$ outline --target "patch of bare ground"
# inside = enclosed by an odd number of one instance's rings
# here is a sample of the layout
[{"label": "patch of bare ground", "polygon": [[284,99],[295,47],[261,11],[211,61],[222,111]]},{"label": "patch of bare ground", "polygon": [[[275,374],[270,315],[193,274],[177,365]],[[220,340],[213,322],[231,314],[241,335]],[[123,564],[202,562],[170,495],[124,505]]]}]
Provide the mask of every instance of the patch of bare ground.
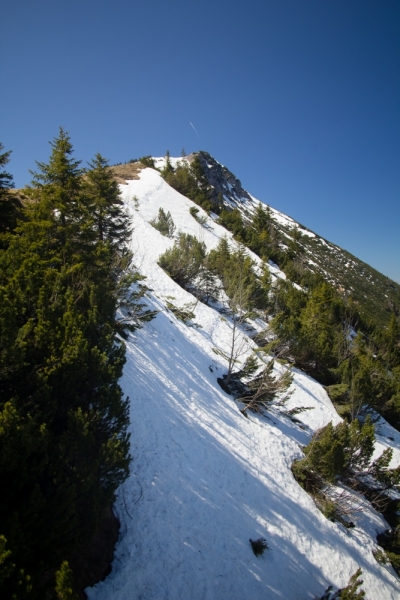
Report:
[{"label": "patch of bare ground", "polygon": [[114,166],[110,167],[110,171],[111,170],[117,182],[121,184],[125,184],[127,180],[135,180],[139,179],[139,174],[142,169],[146,168],[143,164],[139,162],[129,163]]},{"label": "patch of bare ground", "polygon": [[36,201],[35,200],[28,196],[24,188],[20,189],[13,188],[8,190],[8,192],[13,198],[16,204],[18,204],[20,207],[25,205],[34,203]]}]

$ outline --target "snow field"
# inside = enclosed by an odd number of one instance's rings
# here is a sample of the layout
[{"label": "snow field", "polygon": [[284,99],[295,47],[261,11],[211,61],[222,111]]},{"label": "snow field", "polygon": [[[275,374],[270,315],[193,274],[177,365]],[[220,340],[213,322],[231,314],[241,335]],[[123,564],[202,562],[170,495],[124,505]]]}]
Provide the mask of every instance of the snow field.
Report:
[{"label": "snow field", "polygon": [[[332,420],[336,423],[340,420],[325,390],[315,381],[300,371],[294,371],[294,390],[287,407],[311,407],[297,416],[300,423],[295,423],[277,409],[263,417],[242,415],[233,399],[222,391],[216,380],[226,371],[226,361],[212,349],[227,350],[231,333],[228,322],[215,310],[200,303],[171,280],[156,263],[159,255],[173,245],[173,240],[164,237],[147,222],[157,216],[159,207],[171,212],[176,228],[205,242],[208,249],[216,247],[221,235],[232,236],[210,219],[210,229],[202,228],[189,214],[192,202],[171,189],[154,170],[144,169],[139,180],[121,187],[124,200],[133,216],[134,229],[132,243],[136,265],[147,278],[146,283],[152,290],[148,305],[159,312],[156,318],[130,337],[127,343],[127,359],[121,384],[131,406],[131,474],[119,491],[116,507],[121,529],[111,573],[107,579],[86,591],[90,600],[241,600],[253,598],[300,600],[322,595],[327,586],[343,587],[359,566],[363,569],[364,588],[370,600],[399,598],[399,589],[396,577],[376,562],[372,554],[376,532],[385,529],[385,523],[375,511],[368,509],[358,517],[356,529],[348,530],[327,520],[293,478],[290,467],[315,430]],[[165,309],[167,299],[180,308],[190,303],[196,316],[193,327],[186,325]],[[248,539],[260,537],[267,539],[269,550],[256,559]],[[382,425],[381,441],[385,445],[391,432]],[[136,211],[133,195],[140,201]]]}]

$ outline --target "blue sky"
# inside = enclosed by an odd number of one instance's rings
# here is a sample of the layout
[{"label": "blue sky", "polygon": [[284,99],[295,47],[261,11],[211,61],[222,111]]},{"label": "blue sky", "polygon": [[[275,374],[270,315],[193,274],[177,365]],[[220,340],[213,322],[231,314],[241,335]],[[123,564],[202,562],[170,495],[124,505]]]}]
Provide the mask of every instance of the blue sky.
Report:
[{"label": "blue sky", "polygon": [[[9,167],[19,188],[30,181],[29,169],[49,157],[49,140],[56,136],[60,125],[69,130],[77,158],[88,162],[98,150],[113,162],[125,161],[145,154],[163,155],[168,148],[173,156],[203,148],[234,172],[251,193],[400,282],[400,1],[387,0],[250,0],[246,3],[235,0],[140,0],[67,0],[3,0],[0,27],[0,141],[13,152]],[[192,121],[201,138],[191,128]]]}]

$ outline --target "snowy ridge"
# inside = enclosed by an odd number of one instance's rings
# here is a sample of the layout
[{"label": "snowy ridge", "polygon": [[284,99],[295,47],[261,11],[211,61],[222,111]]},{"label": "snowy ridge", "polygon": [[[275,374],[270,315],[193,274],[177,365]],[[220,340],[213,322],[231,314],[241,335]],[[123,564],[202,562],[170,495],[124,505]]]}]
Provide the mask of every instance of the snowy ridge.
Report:
[{"label": "snowy ridge", "polygon": [[[343,587],[358,567],[362,568],[367,600],[399,598],[399,583],[393,571],[378,564],[373,556],[376,533],[388,527],[381,516],[370,508],[355,517],[356,527],[350,530],[327,520],[294,479],[290,469],[293,460],[301,456],[301,446],[307,444],[313,432],[330,421],[337,423],[340,419],[323,387],[303,373],[296,371],[288,408],[308,407],[294,422],[278,409],[272,410],[267,417],[244,417],[231,397],[222,391],[216,380],[226,371],[226,362],[215,350],[227,349],[231,333],[226,320],[215,310],[202,304],[172,281],[157,264],[158,257],[174,243],[149,225],[161,206],[171,213],[177,230],[194,235],[206,244],[208,250],[215,247],[224,234],[234,244],[230,233],[209,218],[209,228],[201,227],[188,212],[193,203],[168,186],[156,170],[143,169],[139,179],[120,186],[125,204],[133,217],[134,230],[132,240],[136,266],[147,278],[146,283],[152,290],[147,304],[159,312],[157,317],[129,338],[122,386],[131,403],[132,462],[130,477],[120,489],[116,505],[121,531],[111,573],[107,579],[86,591],[90,600],[240,600],[256,598],[299,600],[321,596],[328,585]],[[179,307],[190,305],[195,317],[192,327],[184,324],[165,308],[168,300]],[[395,439],[395,460],[400,463],[400,435],[382,422],[379,443],[386,448],[389,436]],[[257,559],[252,552],[249,538],[267,539],[269,550]],[[269,265],[276,276],[283,276],[277,267]],[[250,352],[252,341],[245,338]]]}]

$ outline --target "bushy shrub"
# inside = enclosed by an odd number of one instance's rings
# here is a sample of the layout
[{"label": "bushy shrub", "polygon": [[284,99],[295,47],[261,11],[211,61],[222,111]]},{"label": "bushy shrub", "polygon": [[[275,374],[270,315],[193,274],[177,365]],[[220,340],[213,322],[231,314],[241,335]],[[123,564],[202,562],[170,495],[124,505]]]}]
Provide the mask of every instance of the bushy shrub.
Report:
[{"label": "bushy shrub", "polygon": [[178,238],[175,242],[174,246],[161,255],[158,262],[159,266],[165,270],[174,281],[185,288],[194,282],[202,268],[206,254],[206,248],[204,242],[200,242],[193,236],[189,234],[179,233]]},{"label": "bushy shrub", "polygon": [[[293,380],[293,375],[289,370],[285,370],[281,375],[276,376],[273,374],[274,364],[273,359],[254,377],[246,384],[246,390],[244,394],[240,399],[246,406],[243,412],[250,410],[254,412],[258,412],[263,408],[268,407],[278,395],[280,395],[287,391]],[[290,394],[286,394],[286,398],[281,400],[282,402],[289,398]],[[246,371],[246,367],[248,362],[247,360],[243,370]]]},{"label": "bushy shrub", "polygon": [[256,540],[249,539],[250,543],[251,544],[254,555],[257,557],[263,554],[265,550],[269,549],[268,545],[265,539],[264,538],[260,538]]},{"label": "bushy shrub", "polygon": [[162,207],[160,207],[157,219],[150,220],[150,224],[156,229],[163,235],[167,237],[172,238],[175,230],[175,226],[172,218],[170,212],[166,213],[165,212]]},{"label": "bushy shrub", "polygon": [[319,600],[361,600],[365,597],[365,593],[362,589],[358,589],[362,586],[363,582],[361,578],[362,572],[360,567],[351,577],[347,586],[344,588],[338,590],[334,594],[332,591],[332,586],[329,586]]},{"label": "bushy shrub", "polygon": [[328,482],[332,482],[339,476],[349,476],[364,471],[370,466],[370,462],[374,449],[375,438],[374,431],[374,426],[368,416],[365,422],[361,427],[360,421],[356,420],[349,424],[344,421],[335,426],[330,423],[315,433],[310,443],[304,450],[305,458],[300,461],[303,468],[314,472]]},{"label": "bushy shrub", "polygon": [[195,207],[191,207],[189,210],[189,211],[191,215],[199,224],[203,226],[205,225],[207,221],[207,217],[203,216],[199,216],[199,209]]},{"label": "bushy shrub", "polygon": [[144,166],[152,168],[155,168],[155,163],[153,158],[149,155],[148,156],[144,156],[139,159],[139,163],[140,161]]}]

